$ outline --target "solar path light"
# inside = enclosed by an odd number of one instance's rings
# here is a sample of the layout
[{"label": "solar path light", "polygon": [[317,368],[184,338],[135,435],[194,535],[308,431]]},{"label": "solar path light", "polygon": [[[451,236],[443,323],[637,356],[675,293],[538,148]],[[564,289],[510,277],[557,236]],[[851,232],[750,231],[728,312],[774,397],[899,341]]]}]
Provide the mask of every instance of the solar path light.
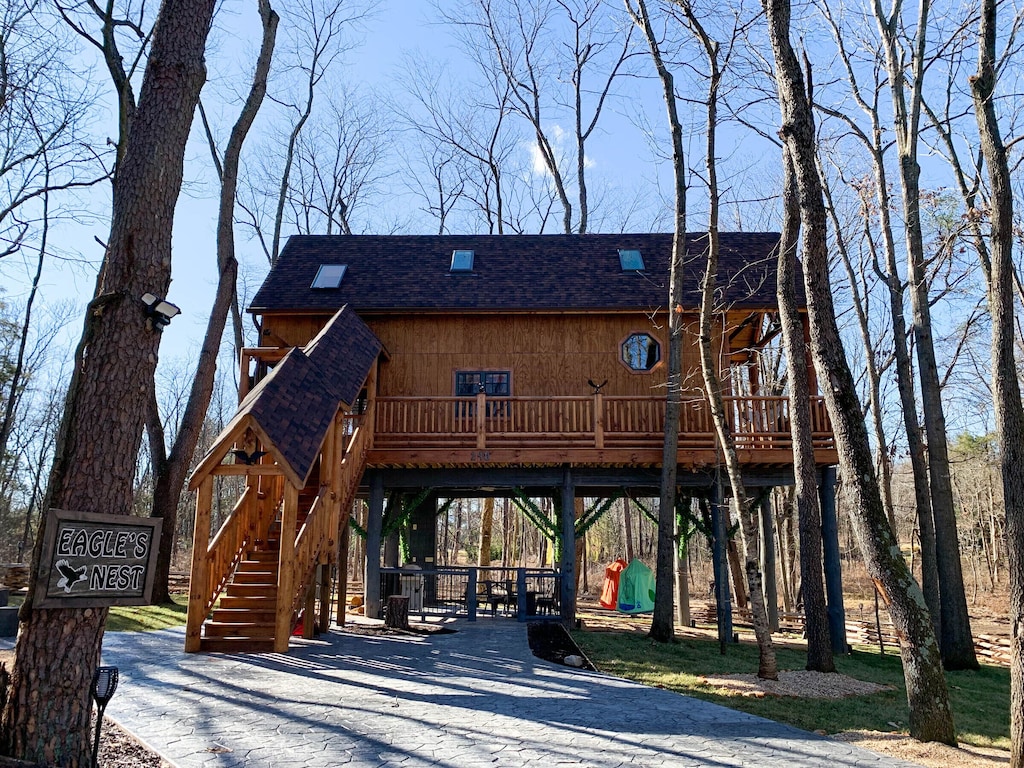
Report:
[{"label": "solar path light", "polygon": [[115,693],[118,683],[118,668],[111,666],[99,666],[93,679],[92,690],[92,696],[97,706],[97,713],[96,732],[93,749],[92,762],[93,768],[97,768],[101,728],[106,706]]}]

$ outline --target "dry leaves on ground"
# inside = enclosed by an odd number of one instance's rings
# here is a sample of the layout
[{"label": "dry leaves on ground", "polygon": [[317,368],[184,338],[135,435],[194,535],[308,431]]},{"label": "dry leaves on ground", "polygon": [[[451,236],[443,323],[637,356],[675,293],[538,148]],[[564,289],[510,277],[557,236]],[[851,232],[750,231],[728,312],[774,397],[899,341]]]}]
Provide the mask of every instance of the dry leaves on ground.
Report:
[{"label": "dry leaves on ground", "polygon": [[[933,768],[1000,768],[1009,764],[1009,753],[1004,750],[970,746],[955,748],[943,744],[918,742],[907,734],[854,730],[831,735],[832,737],[873,751]],[[868,695],[884,690],[886,686],[858,680],[842,674],[807,671],[781,671],[778,681],[762,680],[753,674],[710,675],[701,679],[709,685],[736,694],[755,697],[774,696],[788,696],[810,698],[842,698],[847,696]]]}]

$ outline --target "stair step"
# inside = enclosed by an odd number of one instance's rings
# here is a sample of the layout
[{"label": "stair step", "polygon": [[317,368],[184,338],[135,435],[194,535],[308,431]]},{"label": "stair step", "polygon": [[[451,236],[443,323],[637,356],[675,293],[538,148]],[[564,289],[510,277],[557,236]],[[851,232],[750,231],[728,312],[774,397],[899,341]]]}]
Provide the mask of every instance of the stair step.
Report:
[{"label": "stair step", "polygon": [[271,623],[243,622],[223,623],[215,621],[206,623],[204,630],[204,636],[210,638],[237,638],[272,639],[275,631],[275,625]]},{"label": "stair step", "polygon": [[204,652],[225,653],[264,653],[273,652],[274,646],[273,640],[242,638],[201,638],[200,643],[200,651]]},{"label": "stair step", "polygon": [[225,595],[231,597],[254,597],[273,596],[277,588],[276,584],[241,584],[232,582],[227,585],[225,589]]},{"label": "stair step", "polygon": [[277,611],[272,607],[264,608],[215,608],[212,613],[212,623],[242,623],[246,622],[263,623],[274,623]]},{"label": "stair step", "polygon": [[272,610],[276,611],[276,595],[252,596],[239,596],[225,595],[220,598],[218,607],[225,609],[256,610]]},{"label": "stair step", "polygon": [[240,563],[255,563],[259,564],[272,563],[277,563],[279,559],[279,550],[276,545],[274,549],[265,549],[255,550],[248,552],[245,559]]},{"label": "stair step", "polygon": [[276,585],[277,581],[277,572],[263,569],[256,570],[242,569],[241,567],[235,572],[231,583],[237,584],[256,585]]}]

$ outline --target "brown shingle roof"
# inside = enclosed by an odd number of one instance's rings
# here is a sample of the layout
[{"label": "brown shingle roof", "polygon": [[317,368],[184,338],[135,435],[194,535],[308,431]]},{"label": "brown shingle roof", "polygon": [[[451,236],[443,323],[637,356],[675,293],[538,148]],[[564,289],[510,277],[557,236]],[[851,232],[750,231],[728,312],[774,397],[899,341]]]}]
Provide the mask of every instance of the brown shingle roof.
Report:
[{"label": "brown shingle roof", "polygon": [[[293,236],[250,306],[250,312],[298,311],[332,311],[347,303],[357,311],[462,310],[646,310],[665,305],[672,234],[590,234],[586,235],[320,236]],[[780,237],[775,233],[722,233],[719,278],[728,305],[749,308],[775,306],[775,250]],[[683,281],[686,308],[697,308],[706,234],[689,234]],[[337,289],[309,288],[320,264],[347,264],[348,271]],[[617,250],[640,249],[647,267],[643,273],[621,271]],[[475,253],[473,272],[453,273],[449,270],[452,251],[471,248]]]}]

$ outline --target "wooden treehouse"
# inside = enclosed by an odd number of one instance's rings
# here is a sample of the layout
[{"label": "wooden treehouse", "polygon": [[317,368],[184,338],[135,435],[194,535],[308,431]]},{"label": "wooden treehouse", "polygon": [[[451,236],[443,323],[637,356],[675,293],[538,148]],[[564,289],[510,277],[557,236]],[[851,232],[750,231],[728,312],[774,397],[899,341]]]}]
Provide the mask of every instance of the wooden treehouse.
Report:
[{"label": "wooden treehouse", "polygon": [[[657,494],[665,422],[668,280],[671,234],[633,235],[451,236],[292,236],[251,305],[261,344],[242,352],[240,409],[191,477],[198,496],[186,650],[284,650],[301,612],[306,633],[328,621],[323,580],[347,549],[340,546],[355,498],[368,499],[367,553],[380,553],[384,497],[390,492],[416,493],[428,500],[417,513],[410,561],[427,570],[434,564],[438,499],[517,493],[555,498],[563,512],[558,608],[566,619],[574,616],[574,508],[578,498],[606,497],[617,492]],[[728,417],[749,488],[790,485],[793,476],[788,399],[765,383],[760,354],[779,332],[775,293],[775,233],[722,233],[715,348],[727,394]],[[715,495],[721,457],[700,377],[696,311],[705,237],[691,235],[686,256],[682,403],[677,482],[689,493]],[[815,458],[827,483],[836,458],[830,424],[821,397],[811,396]],[[224,475],[244,477],[245,489],[215,537],[210,530],[214,480]],[[366,612],[375,616],[381,612],[380,557],[369,556],[364,580]]]}]

